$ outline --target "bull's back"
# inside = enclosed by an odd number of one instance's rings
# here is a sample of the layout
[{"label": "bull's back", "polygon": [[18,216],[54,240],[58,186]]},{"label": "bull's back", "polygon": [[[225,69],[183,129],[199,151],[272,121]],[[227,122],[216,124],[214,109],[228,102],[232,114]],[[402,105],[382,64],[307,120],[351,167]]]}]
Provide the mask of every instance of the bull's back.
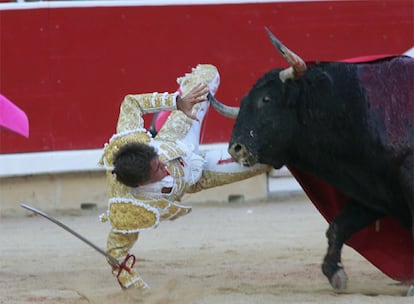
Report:
[{"label": "bull's back", "polygon": [[375,132],[379,132],[383,140],[385,145],[401,145],[401,143],[409,144],[413,148],[414,133],[414,59],[410,57],[396,57],[376,62],[361,64],[358,67],[358,76],[366,98],[368,115],[368,120]]},{"label": "bull's back", "polygon": [[[356,200],[379,211],[393,216],[405,225],[410,225],[411,221],[409,205],[413,202],[411,188],[413,185],[414,115],[414,59],[407,57],[394,57],[375,62],[346,65],[342,75],[346,74],[345,84],[349,84],[356,74],[355,84],[359,90],[351,90],[345,85],[336,86],[337,95],[343,96],[353,117],[351,125],[337,131],[347,136],[341,137],[336,152],[336,156],[331,162],[325,154],[316,162],[309,166],[301,164],[298,167],[307,170],[326,181],[339,191]],[[328,147],[328,157],[334,149]],[[332,139],[332,143],[338,143],[336,139]],[[332,64],[333,69],[339,67]],[[350,153],[345,154],[344,149]]]},{"label": "bull's back", "polygon": [[[404,223],[409,225],[410,219],[408,205],[413,204],[414,166],[414,59],[409,57],[396,57],[376,62],[358,64],[357,73],[366,103],[366,122],[369,134],[366,145],[363,173],[361,175],[366,177],[360,183],[368,185],[364,193],[358,193],[362,196],[366,195],[367,202],[371,196],[381,204]],[[371,200],[371,204],[376,203]]]}]

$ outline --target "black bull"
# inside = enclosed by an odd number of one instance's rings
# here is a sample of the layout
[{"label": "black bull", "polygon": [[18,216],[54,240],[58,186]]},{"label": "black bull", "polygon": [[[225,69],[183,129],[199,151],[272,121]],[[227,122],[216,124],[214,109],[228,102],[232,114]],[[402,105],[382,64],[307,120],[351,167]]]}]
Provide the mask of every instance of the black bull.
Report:
[{"label": "black bull", "polygon": [[326,234],[328,241],[328,249],[321,268],[334,288],[341,289],[346,287],[347,278],[341,263],[341,250],[344,243],[353,247],[391,278],[408,283],[414,281],[414,230],[413,226],[414,204],[414,59],[405,56],[387,57],[363,63],[330,62],[313,64],[309,67],[296,55],[284,46],[269,33],[274,44],[291,65],[288,69],[274,69],[265,74],[242,99],[240,109],[228,107],[211,98],[213,106],[221,113],[236,118],[228,150],[234,159],[244,165],[250,166],[257,162],[268,164],[276,168],[286,165],[299,182],[311,200],[330,224]]}]

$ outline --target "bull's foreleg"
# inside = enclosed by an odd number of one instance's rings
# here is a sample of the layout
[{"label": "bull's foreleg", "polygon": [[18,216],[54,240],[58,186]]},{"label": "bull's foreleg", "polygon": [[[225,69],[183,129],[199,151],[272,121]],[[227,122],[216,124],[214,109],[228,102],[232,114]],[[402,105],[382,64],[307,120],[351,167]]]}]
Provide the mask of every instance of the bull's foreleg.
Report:
[{"label": "bull's foreleg", "polygon": [[355,233],[372,223],[383,215],[366,207],[361,205],[354,201],[350,200],[346,206],[331,223],[326,233],[326,236],[328,240],[328,249],[322,265],[322,272],[328,279],[333,288],[339,290],[345,289],[347,284],[347,277],[341,262],[341,251],[344,243]]}]

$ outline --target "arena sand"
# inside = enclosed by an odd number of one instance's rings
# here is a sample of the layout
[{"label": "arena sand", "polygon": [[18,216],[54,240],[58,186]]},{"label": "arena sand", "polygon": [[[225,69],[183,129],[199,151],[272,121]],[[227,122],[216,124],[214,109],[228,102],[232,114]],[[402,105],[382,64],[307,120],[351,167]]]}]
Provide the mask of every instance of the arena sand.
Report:
[{"label": "arena sand", "polygon": [[[216,304],[333,303],[337,304],[368,303],[414,303],[414,299],[404,297],[407,288],[387,277],[349,247],[344,247],[343,262],[349,278],[348,290],[340,293],[334,292],[320,270],[320,265],[327,246],[324,234],[328,225],[308,200],[302,195],[287,197],[272,197],[268,201],[228,203],[205,203],[194,205],[192,214],[173,222],[163,222],[157,229],[142,233],[132,252],[137,258],[137,264],[142,276],[151,285],[151,294],[144,296],[132,291],[122,291],[110,272],[104,257],[59,227],[43,218],[29,213],[23,216],[0,216],[0,251],[1,255],[0,284],[0,303],[15,304],[27,303],[66,304],[78,303],[115,304],[141,303],[156,304]],[[69,210],[52,215],[104,249],[109,226],[98,221],[101,210],[82,211],[78,210]]]}]

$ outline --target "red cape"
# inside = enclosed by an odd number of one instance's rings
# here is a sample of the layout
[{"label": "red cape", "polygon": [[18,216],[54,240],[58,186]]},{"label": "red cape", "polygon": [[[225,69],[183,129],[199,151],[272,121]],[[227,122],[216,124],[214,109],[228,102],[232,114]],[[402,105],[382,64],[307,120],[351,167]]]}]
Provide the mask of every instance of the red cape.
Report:
[{"label": "red cape", "polygon": [[[345,243],[354,249],[385,274],[395,280],[407,283],[414,283],[414,241],[410,229],[403,228],[400,224],[390,217],[386,217],[355,234]],[[325,182],[311,175],[294,168],[290,167],[288,168],[302,187],[304,191],[309,198],[324,218],[330,223],[345,205],[347,197]],[[367,62],[385,58],[390,56],[379,55],[379,56],[362,57],[343,60],[343,62]]]},{"label": "red cape", "polygon": [[[378,221],[374,224],[353,235],[346,243],[346,244],[354,249],[385,274],[395,280],[407,283],[414,281],[414,244],[410,229],[405,229],[392,218],[387,217]],[[291,167],[289,169],[311,201],[329,224],[332,221],[344,206],[347,200],[347,197],[325,182],[311,175]]]}]

